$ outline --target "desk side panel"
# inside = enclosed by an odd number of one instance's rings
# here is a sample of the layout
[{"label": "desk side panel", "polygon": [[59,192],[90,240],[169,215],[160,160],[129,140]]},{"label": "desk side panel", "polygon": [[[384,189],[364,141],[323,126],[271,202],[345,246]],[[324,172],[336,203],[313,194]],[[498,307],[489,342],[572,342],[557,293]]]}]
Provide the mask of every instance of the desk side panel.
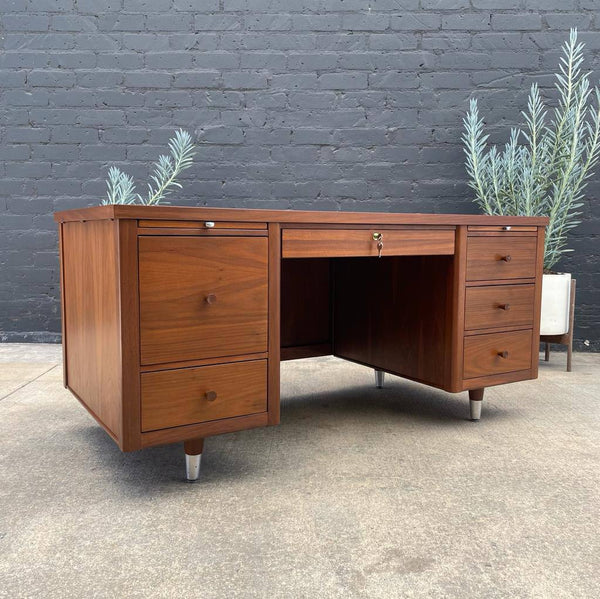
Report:
[{"label": "desk side panel", "polygon": [[121,354],[119,293],[118,234],[117,224],[109,219],[86,222],[70,222],[62,224],[63,299],[63,323],[66,364],[65,368],[68,387],[115,440],[119,441],[122,435],[121,418]]}]

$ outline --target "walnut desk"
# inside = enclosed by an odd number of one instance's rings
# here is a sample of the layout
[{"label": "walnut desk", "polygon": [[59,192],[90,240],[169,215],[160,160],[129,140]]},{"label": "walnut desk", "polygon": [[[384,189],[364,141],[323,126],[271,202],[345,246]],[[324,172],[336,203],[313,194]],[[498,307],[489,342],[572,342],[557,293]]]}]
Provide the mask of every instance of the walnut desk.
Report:
[{"label": "walnut desk", "polygon": [[279,361],[330,354],[373,368],[377,387],[383,385],[385,371],[450,392],[469,391],[471,419],[479,420],[484,387],[537,378],[543,247],[546,219],[465,215],[400,214],[129,206],[118,205],[59,212],[62,307],[64,383],[124,451],[184,441],[188,480],[197,479],[204,437],[279,423]]}]

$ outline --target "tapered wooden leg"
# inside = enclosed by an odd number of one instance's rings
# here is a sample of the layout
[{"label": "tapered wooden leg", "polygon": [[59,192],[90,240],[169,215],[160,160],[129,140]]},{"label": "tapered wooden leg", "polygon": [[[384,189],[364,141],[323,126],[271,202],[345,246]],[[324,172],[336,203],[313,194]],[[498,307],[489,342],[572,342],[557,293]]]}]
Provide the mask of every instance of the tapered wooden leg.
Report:
[{"label": "tapered wooden leg", "polygon": [[549,361],[550,353],[550,345],[547,341],[545,344],[545,361],[547,362]]},{"label": "tapered wooden leg", "polygon": [[567,347],[567,372],[571,372],[572,370],[572,357],[573,339],[573,335],[572,330],[569,335],[569,341]]},{"label": "tapered wooden leg", "polygon": [[197,480],[199,475],[200,470],[201,458],[205,439],[201,438],[189,440],[184,442],[184,447],[186,463],[186,477],[189,483]]},{"label": "tapered wooden leg", "polygon": [[485,388],[469,389],[470,410],[470,418],[472,421],[476,421],[480,420],[481,416],[482,401],[484,396]]}]

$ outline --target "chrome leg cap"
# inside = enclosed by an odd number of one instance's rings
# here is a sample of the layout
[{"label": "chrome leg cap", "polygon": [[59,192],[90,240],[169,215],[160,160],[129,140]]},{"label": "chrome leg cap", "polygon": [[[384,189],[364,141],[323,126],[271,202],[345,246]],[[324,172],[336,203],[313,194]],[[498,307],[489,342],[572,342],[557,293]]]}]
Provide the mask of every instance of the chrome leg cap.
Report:
[{"label": "chrome leg cap", "polygon": [[480,400],[476,401],[477,400],[470,400],[470,419],[473,421],[479,421],[481,417],[482,403],[484,403]]},{"label": "chrome leg cap", "polygon": [[385,372],[381,370],[374,370],[375,382],[376,388],[382,389],[384,385],[384,382]]},{"label": "chrome leg cap", "polygon": [[198,479],[200,471],[201,460],[202,454],[195,455],[191,455],[185,454],[186,466],[186,478],[188,482],[194,482]]}]

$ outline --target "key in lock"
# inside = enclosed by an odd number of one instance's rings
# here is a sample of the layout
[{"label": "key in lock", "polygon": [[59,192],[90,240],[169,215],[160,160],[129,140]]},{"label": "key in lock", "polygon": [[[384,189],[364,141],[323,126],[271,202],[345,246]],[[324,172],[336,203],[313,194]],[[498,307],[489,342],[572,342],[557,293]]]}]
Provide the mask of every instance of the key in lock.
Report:
[{"label": "key in lock", "polygon": [[378,256],[380,259],[382,255],[383,245],[383,237],[382,233],[378,232],[374,232],[372,235],[373,240],[377,242]]}]

